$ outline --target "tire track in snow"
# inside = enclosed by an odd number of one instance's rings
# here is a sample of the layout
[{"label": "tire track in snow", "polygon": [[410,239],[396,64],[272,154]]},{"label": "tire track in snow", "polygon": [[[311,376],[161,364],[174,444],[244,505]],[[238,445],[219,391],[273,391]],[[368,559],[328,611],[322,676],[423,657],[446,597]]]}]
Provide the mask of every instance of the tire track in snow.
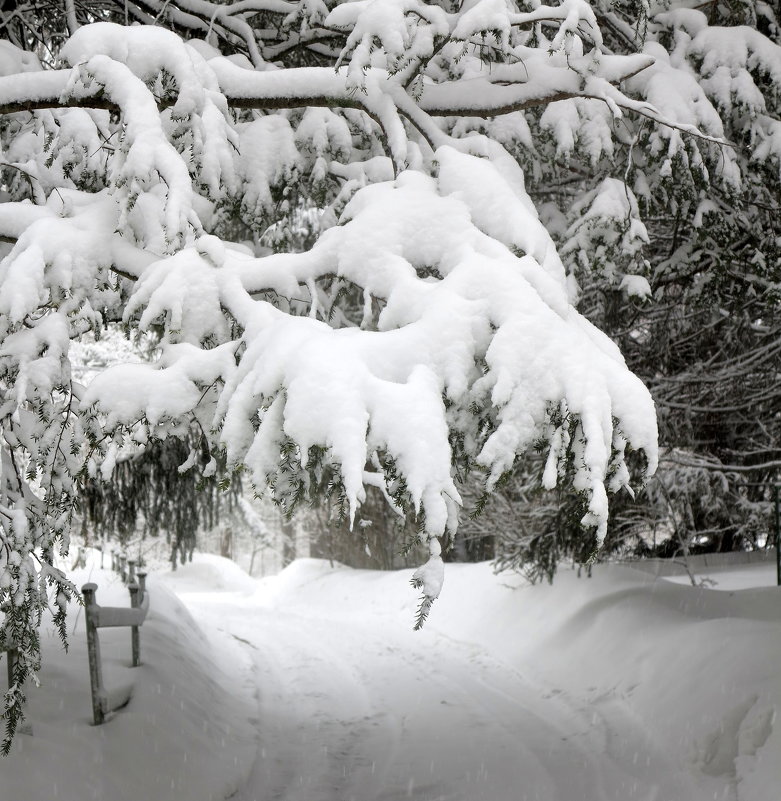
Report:
[{"label": "tire track in snow", "polygon": [[555,696],[545,699],[545,689],[475,647],[432,633],[411,645],[406,630],[397,638],[395,626],[377,628],[353,621],[312,618],[283,611],[245,608],[219,612],[219,625],[252,645],[259,688],[259,757],[246,789],[235,797],[237,801],[393,801],[398,798],[431,801],[537,801],[605,798],[598,753],[599,734],[589,732],[584,744],[571,736],[573,728],[584,727],[572,708]]}]

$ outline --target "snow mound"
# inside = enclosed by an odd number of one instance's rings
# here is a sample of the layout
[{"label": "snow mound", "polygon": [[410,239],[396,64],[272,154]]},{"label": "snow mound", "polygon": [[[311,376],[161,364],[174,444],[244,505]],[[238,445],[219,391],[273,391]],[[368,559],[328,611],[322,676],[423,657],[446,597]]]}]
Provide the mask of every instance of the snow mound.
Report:
[{"label": "snow mound", "polygon": [[[605,739],[602,767],[606,799],[651,797],[673,801],[735,797],[745,801],[768,801],[781,778],[777,756],[781,751],[781,728],[777,723],[781,700],[778,666],[781,662],[781,608],[777,586],[758,586],[730,590],[680,584],[625,565],[595,565],[591,579],[563,570],[552,585],[531,585],[515,574],[494,574],[490,564],[449,564],[446,582],[435,611],[422,632],[409,632],[412,607],[407,585],[412,570],[387,573],[351,569],[312,559],[296,562],[271,581],[262,584],[256,597],[276,614],[318,619],[318,630],[361,630],[366,638],[379,635],[395,649],[415,654],[446,642],[470,649],[539,685],[539,697],[557,699]],[[730,586],[730,566],[719,566],[721,586]],[[748,569],[737,563],[731,567],[745,587]],[[753,575],[760,584],[767,580],[768,570],[755,569]]]},{"label": "snow mound", "polygon": [[254,592],[257,588],[257,581],[251,577],[234,561],[214,554],[194,553],[192,561],[178,566],[176,570],[162,574],[161,578],[174,593],[202,592]]}]

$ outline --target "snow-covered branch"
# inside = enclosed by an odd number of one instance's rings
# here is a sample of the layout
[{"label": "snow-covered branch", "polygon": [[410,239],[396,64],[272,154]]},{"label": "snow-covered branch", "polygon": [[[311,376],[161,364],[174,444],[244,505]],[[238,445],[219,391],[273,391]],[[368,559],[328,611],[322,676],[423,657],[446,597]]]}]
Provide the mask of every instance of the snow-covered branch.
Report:
[{"label": "snow-covered branch", "polygon": [[[712,207],[694,196],[710,180],[740,192],[745,161],[725,141],[756,141],[755,158],[765,168],[777,159],[776,51],[760,33],[739,33],[742,50],[720,65],[710,45],[724,40],[695,10],[658,16],[642,53],[609,49],[591,2],[578,0],[531,8],[499,0],[479,0],[454,10],[416,0],[364,0],[327,6],[319,1],[247,0],[223,4],[199,0],[128,2],[128,18],[157,24],[121,25],[125,10],[113,7],[95,23],[78,3],[65,14],[73,34],[48,63],[9,41],[0,50],[0,171],[5,202],[0,207],[0,389],[2,537],[20,542],[21,563],[11,564],[13,623],[32,632],[27,557],[66,546],[70,516],[80,480],[110,474],[120,450],[197,431],[204,448],[272,494],[286,510],[320,492],[352,519],[366,498],[366,485],[378,487],[394,508],[417,519],[430,564],[417,576],[427,611],[441,584],[441,552],[457,529],[461,467],[477,471],[490,492],[530,448],[544,453],[543,487],[572,482],[592,550],[608,533],[608,494],[643,480],[656,467],[656,418],[651,395],[627,367],[616,345],[576,310],[578,271],[591,270],[631,297],[651,297],[653,288],[643,253],[653,242],[644,215],[663,199],[701,222]],[[73,380],[71,342],[110,323],[155,335],[157,360],[107,368],[85,387]],[[545,205],[542,222],[527,185],[546,184],[543,194],[550,201],[569,179],[579,192],[565,215]]]}]

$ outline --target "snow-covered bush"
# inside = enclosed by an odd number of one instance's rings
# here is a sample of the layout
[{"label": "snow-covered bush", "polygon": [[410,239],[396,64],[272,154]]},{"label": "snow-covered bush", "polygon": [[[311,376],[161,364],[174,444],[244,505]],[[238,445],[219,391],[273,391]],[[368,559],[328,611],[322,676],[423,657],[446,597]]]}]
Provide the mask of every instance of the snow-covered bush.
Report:
[{"label": "snow-covered bush", "polygon": [[[0,236],[11,245],[0,267],[1,486],[3,646],[13,640],[21,651],[15,686],[6,698],[9,733],[19,716],[22,681],[39,667],[37,628],[52,584],[57,611],[73,589],[52,565],[54,549],[67,550],[72,505],[81,482],[110,475],[123,448],[197,434],[187,466],[211,477],[222,459],[289,510],[314,493],[327,496],[354,520],[371,485],[401,514],[415,514],[430,559],[417,575],[423,618],[442,585],[441,549],[456,532],[462,473],[481,470],[489,493],[530,446],[544,452],[543,487],[570,480],[581,499],[590,552],[606,537],[609,492],[629,487],[628,453],[635,450],[646,474],[656,466],[656,425],[652,400],[612,342],[574,309],[578,279],[566,269],[525,187],[559,159],[573,159],[584,150],[592,166],[628,147],[650,166],[584,188],[595,190],[563,225],[581,270],[599,249],[599,270],[635,296],[647,294],[642,212],[648,186],[674,197],[679,173],[702,185],[719,162],[725,187],[740,184],[740,165],[725,138],[724,115],[753,115],[756,159],[776,163],[776,119],[744,90],[753,74],[776,82],[773,54],[762,35],[745,34],[746,54],[727,93],[709,49],[711,31],[699,11],[667,12],[672,32],[643,44],[641,30],[627,26],[624,7],[570,0],[554,5],[487,0],[459,4],[387,0],[217,3],[195,0],[62,3],[68,41],[47,8],[30,3],[30,20],[45,32],[43,42],[11,14],[0,52],[3,172]],[[159,356],[153,363],[116,365],[82,385],[71,374],[70,343],[111,322],[158,335]],[[629,267],[616,262],[622,249],[629,251]],[[720,85],[718,102],[705,90]]]}]

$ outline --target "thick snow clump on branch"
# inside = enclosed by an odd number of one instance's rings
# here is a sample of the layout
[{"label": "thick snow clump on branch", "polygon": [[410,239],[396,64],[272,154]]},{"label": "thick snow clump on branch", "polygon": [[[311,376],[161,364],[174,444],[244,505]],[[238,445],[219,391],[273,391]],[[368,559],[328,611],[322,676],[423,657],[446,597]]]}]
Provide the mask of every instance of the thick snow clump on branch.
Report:
[{"label": "thick snow clump on branch", "polygon": [[[167,30],[100,23],[78,29],[61,51],[66,64],[57,105],[83,105],[96,96],[118,111],[122,126],[113,130],[106,110],[39,111],[70,156],[29,162],[41,187],[61,185],[32,210],[25,201],[16,201],[5,230],[16,220],[18,241],[0,267],[0,307],[6,332],[3,356],[13,368],[8,401],[21,414],[25,404],[43,403],[49,420],[61,414],[71,456],[55,463],[64,476],[75,474],[82,445],[90,443],[91,474],[112,463],[125,435],[137,442],[175,434],[194,422],[227,456],[229,466],[246,468],[258,490],[268,486],[283,504],[292,503],[325,469],[352,519],[379,472],[389,499],[418,516],[434,562],[440,559],[437,538],[455,533],[460,499],[453,462],[463,457],[485,472],[489,490],[531,444],[550,450],[544,484],[551,488],[573,458],[576,488],[587,496],[586,523],[603,539],[607,522],[607,490],[629,485],[625,446],[645,451],[649,474],[654,470],[656,433],[653,405],[643,385],[629,373],[615,346],[572,308],[565,269],[524,188],[523,171],[500,143],[481,135],[452,138],[424,112],[447,88],[437,79],[421,91],[422,107],[403,88],[401,58],[431,59],[442,36],[462,41],[490,27],[501,31],[507,48],[512,25],[536,23],[542,11],[513,16],[503,3],[478,3],[459,16],[413,2],[401,6],[377,1],[337,6],[328,18],[335,27],[351,30],[342,56],[350,65],[335,72],[313,67],[286,71],[223,58],[205,45],[191,46]],[[323,183],[330,173],[344,184],[322,217],[321,234],[310,248],[259,256],[212,234],[230,223],[225,210],[238,201],[244,221],[262,219],[287,196],[284,186],[307,173]],[[544,17],[561,26],[549,49],[567,54],[563,61],[526,47],[539,92],[573,92],[571,63],[592,64],[592,86],[621,76],[615,60],[606,59],[602,76],[593,57],[601,42],[589,4],[572,0]],[[70,380],[69,340],[100,324],[108,312],[136,329],[163,331],[156,362],[112,367],[81,388]],[[253,98],[262,103],[311,106],[302,115],[235,119],[228,105]],[[91,160],[90,146],[113,136],[117,140],[104,164]],[[423,582],[426,596],[438,595],[441,570],[431,568]],[[372,39],[379,41],[388,60],[364,61]],[[594,34],[585,45],[570,41],[584,19]],[[11,441],[25,442],[36,435],[12,421]],[[344,296],[357,297],[361,314],[337,301]],[[25,134],[30,148],[38,142],[33,125]],[[467,70],[464,86],[481,83]],[[360,137],[371,149],[358,156]],[[33,449],[46,465],[47,449]]]},{"label": "thick snow clump on branch", "polygon": [[[352,520],[374,486],[399,513],[416,518],[430,561],[414,579],[429,606],[442,584],[442,555],[456,531],[465,471],[478,472],[490,492],[530,448],[544,453],[543,486],[550,489],[566,479],[581,496],[588,548],[598,547],[608,531],[608,496],[653,473],[657,462],[655,405],[612,341],[576,310],[579,274],[599,275],[609,289],[640,304],[657,290],[644,252],[653,245],[653,215],[661,204],[700,224],[720,198],[702,196],[710,182],[724,193],[746,188],[746,169],[777,170],[781,161],[781,127],[776,108],[781,86],[781,49],[762,32],[773,25],[718,27],[690,8],[645,9],[646,40],[623,20],[629,11],[578,0],[549,5],[491,0],[464,3],[460,8],[414,1],[215,3],[203,0],[166,3],[178,34],[159,25],[79,24],[49,64],[7,41],[0,48],[0,144],[3,148],[0,285],[0,521],[8,610],[0,637],[23,639],[20,678],[37,668],[36,616],[47,604],[47,581],[66,594],[73,589],[53,567],[53,549],[66,550],[72,514],[84,478],[110,475],[118,454],[171,436],[199,442],[188,468],[240,470],[288,510],[307,498],[324,493]],[[157,346],[148,362],[111,366],[82,386],[72,372],[71,342],[108,326],[147,333]],[[526,183],[547,200],[538,216]]]}]

